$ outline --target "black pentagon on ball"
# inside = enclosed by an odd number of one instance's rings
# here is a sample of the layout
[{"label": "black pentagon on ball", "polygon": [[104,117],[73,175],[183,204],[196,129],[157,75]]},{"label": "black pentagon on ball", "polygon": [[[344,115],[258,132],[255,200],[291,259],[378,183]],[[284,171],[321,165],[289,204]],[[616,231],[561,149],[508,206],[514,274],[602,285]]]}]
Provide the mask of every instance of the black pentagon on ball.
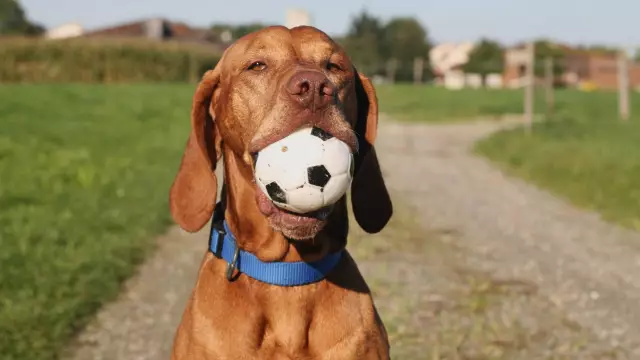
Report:
[{"label": "black pentagon on ball", "polygon": [[311,135],[319,138],[324,141],[325,141],[333,137],[332,135],[322,129],[317,127],[313,127],[311,131]]},{"label": "black pentagon on ball", "polygon": [[308,179],[309,184],[314,185],[319,187],[323,187],[327,184],[331,177],[331,175],[326,168],[322,164],[317,166],[312,166],[307,169]]},{"label": "black pentagon on ball", "polygon": [[286,196],[284,191],[276,182],[272,182],[268,184],[267,183],[266,188],[267,192],[272,200],[276,202],[282,203],[286,203]]}]

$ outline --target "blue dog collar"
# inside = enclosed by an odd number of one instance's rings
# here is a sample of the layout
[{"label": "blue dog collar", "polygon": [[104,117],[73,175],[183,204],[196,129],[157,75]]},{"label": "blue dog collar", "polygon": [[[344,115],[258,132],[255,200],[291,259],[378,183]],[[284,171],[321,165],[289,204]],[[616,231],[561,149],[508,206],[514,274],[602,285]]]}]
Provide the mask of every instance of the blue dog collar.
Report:
[{"label": "blue dog collar", "polygon": [[224,259],[227,263],[227,279],[231,280],[235,270],[259,281],[277,286],[299,286],[321,281],[336,266],[342,257],[343,251],[331,254],[316,262],[263,262],[254,255],[238,248],[234,237],[225,219],[221,225],[212,224],[209,248],[216,257]]}]

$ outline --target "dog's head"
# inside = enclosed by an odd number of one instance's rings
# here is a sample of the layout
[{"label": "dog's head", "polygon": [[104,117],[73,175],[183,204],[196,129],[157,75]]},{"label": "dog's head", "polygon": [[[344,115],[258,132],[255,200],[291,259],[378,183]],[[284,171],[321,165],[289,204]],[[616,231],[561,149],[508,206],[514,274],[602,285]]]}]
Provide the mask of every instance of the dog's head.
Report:
[{"label": "dog's head", "polygon": [[[215,201],[217,181],[213,170],[224,151],[226,171],[238,174],[229,185],[238,196],[251,196],[254,212],[261,215],[272,228],[293,239],[311,239],[325,224],[325,220],[292,214],[276,208],[256,186],[253,177],[253,155],[270,144],[285,137],[301,127],[312,125],[321,128],[349,145],[355,154],[356,168],[351,190],[351,197],[355,218],[366,232],[377,232],[385,226],[392,212],[390,199],[382,177],[373,144],[376,136],[378,111],[375,91],[369,79],[358,73],[344,50],[324,33],[312,27],[305,26],[289,29],[279,26],[272,26],[250,34],[240,39],[227,49],[216,67],[205,74],[195,93],[192,106],[191,132],[178,174],[171,189],[170,200],[172,214],[177,223],[187,231],[198,231],[211,217]],[[252,213],[251,209],[245,208],[246,213]]]}]

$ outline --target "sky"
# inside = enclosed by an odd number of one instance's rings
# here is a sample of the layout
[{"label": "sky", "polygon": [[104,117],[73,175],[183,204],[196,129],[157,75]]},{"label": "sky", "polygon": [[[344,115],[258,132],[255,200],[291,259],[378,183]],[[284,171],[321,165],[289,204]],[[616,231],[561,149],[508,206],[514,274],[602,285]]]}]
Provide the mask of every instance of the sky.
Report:
[{"label": "sky", "polygon": [[299,0],[101,0],[20,0],[30,19],[51,27],[74,21],[88,29],[151,17],[163,17],[177,21],[183,21],[196,26],[206,26],[216,23],[239,23],[256,21],[283,25],[287,8],[302,8],[310,12],[313,18],[313,25],[334,36],[346,32],[351,18],[365,8],[372,14],[385,20],[395,16],[416,16],[427,29],[430,38],[437,42],[474,41],[482,37],[496,39],[508,45],[533,38],[544,37],[551,38],[571,44],[603,44],[631,48],[640,47],[640,0],[412,0],[319,0],[303,2]]}]

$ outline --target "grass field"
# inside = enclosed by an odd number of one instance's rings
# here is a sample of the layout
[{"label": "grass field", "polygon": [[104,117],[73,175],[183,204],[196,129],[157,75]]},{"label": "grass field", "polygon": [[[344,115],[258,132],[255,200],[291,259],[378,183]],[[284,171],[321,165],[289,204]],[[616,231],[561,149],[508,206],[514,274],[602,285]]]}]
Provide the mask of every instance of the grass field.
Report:
[{"label": "grass field", "polygon": [[[635,115],[628,123],[621,123],[617,117],[617,94],[612,92],[599,92],[587,93],[570,90],[556,90],[555,114],[547,121],[536,124],[532,135],[528,136],[519,129],[497,134],[478,144],[476,150],[499,164],[508,172],[520,176],[569,200],[579,206],[600,212],[606,219],[640,229],[640,166],[640,116]],[[522,91],[504,90],[473,90],[449,91],[439,88],[409,85],[382,85],[377,87],[381,110],[395,119],[424,122],[462,121],[480,117],[491,117],[503,114],[522,113]],[[543,94],[539,90],[536,94],[536,113],[544,114]],[[640,109],[640,94],[633,93],[632,108]]]},{"label": "grass field", "polygon": [[169,223],[168,206],[168,190],[178,165],[188,129],[188,117],[193,85],[118,86],[78,85],[71,86],[17,85],[0,87],[0,224],[0,357],[5,360],[30,359],[52,359],[101,304],[116,296],[122,281],[132,274],[135,266],[153,247],[153,237]]},{"label": "grass field", "polygon": [[[101,305],[116,296],[122,282],[134,272],[136,266],[153,247],[153,238],[170,223],[167,207],[168,190],[176,170],[188,130],[188,115],[193,85],[129,85],[111,86],[89,85],[0,85],[0,248],[0,355],[7,360],[25,359],[36,360],[53,358]],[[640,175],[640,151],[636,150],[640,132],[639,117],[621,125],[615,118],[615,94],[584,94],[566,91],[558,93],[557,115],[549,122],[537,124],[531,137],[517,131],[499,134],[479,144],[478,151],[490,157],[511,171],[567,197],[581,205],[602,211],[606,217],[634,226],[640,224],[640,185],[634,182]],[[435,88],[402,85],[377,87],[381,110],[398,119],[434,122],[520,112],[522,107],[520,91],[488,91],[468,90],[453,92]],[[640,103],[636,95],[633,103]]]},{"label": "grass field", "polygon": [[[640,116],[635,116],[626,124],[617,119],[617,98],[615,93],[582,93],[574,91],[558,91],[557,96],[557,113],[549,120],[535,125],[531,135],[526,135],[520,129],[497,134],[478,144],[476,150],[500,164],[506,171],[524,178],[565,198],[582,207],[600,212],[605,218],[640,230],[640,125]],[[640,109],[640,95],[632,94],[632,103],[635,109]]]},{"label": "grass field", "polygon": [[[0,119],[2,130],[0,134],[0,268],[0,354],[6,360],[25,359],[53,359],[100,306],[117,295],[122,282],[132,274],[136,266],[153,247],[153,238],[171,222],[167,209],[168,189],[175,173],[188,130],[188,115],[193,85],[13,85],[0,87]],[[495,115],[519,110],[518,93],[496,92],[499,96],[475,91],[451,92],[423,87],[403,86],[383,86],[378,89],[382,110],[406,119],[440,121],[454,116],[461,118],[477,115]]]},{"label": "grass field", "polygon": [[522,101],[523,97],[522,91],[504,90],[480,90],[466,89],[455,91],[449,91],[442,88],[427,86],[403,85],[376,85],[380,106],[380,111],[385,113],[398,120],[429,122],[448,122],[454,120],[465,120],[476,117],[498,117],[505,114],[521,113],[523,108]]}]

